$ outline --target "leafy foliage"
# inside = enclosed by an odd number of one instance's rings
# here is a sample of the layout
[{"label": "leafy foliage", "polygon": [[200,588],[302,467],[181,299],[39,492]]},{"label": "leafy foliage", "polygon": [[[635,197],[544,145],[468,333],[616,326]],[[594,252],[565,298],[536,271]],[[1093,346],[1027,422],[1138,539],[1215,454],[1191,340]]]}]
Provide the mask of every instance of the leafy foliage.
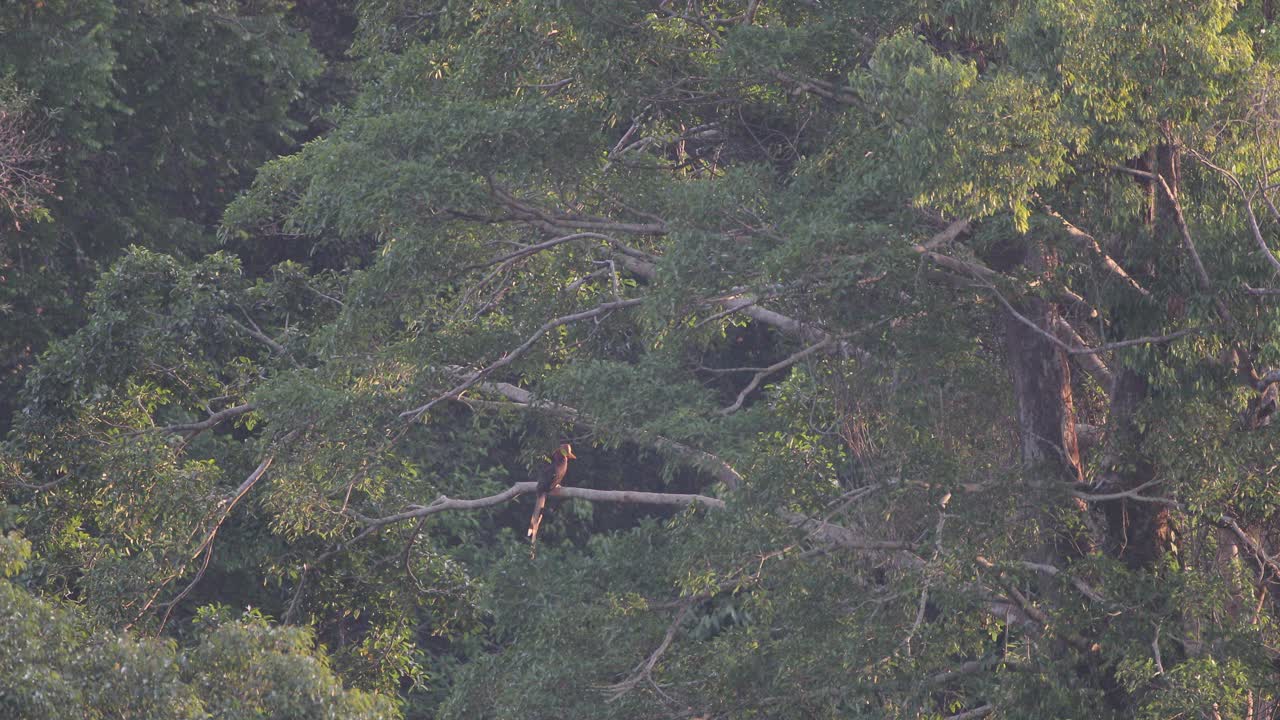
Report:
[{"label": "leafy foliage", "polygon": [[[0,603],[16,653],[0,665],[0,706],[31,717],[47,712],[188,717],[874,717],[878,718],[1274,716],[1276,696],[1275,429],[1280,353],[1277,306],[1275,30],[1270,3],[1068,2],[590,2],[366,0],[359,2],[44,3],[1,11],[0,100],[46,117],[57,187],[12,231],[0,284],[21,393],[4,408],[5,527],[23,531],[0,542]],[[521,543],[535,477],[561,440],[577,449],[563,491],[551,494],[536,558]],[[32,668],[47,669],[48,685],[21,685]]]}]

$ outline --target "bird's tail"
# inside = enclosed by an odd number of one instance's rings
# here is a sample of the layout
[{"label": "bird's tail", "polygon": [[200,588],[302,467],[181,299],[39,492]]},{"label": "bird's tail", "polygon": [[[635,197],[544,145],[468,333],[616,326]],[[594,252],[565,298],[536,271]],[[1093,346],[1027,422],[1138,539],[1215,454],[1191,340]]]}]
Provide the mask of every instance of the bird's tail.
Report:
[{"label": "bird's tail", "polygon": [[534,510],[532,514],[528,531],[528,535],[531,545],[531,554],[536,552],[536,541],[542,518],[547,496],[546,493],[537,493]]}]

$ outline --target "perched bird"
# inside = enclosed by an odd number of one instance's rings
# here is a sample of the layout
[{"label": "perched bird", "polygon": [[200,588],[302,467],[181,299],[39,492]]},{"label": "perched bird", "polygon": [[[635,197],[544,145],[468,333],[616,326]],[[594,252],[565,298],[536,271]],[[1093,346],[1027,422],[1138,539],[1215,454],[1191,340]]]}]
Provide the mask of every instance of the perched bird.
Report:
[{"label": "perched bird", "polygon": [[528,530],[528,534],[531,544],[531,556],[536,553],[536,540],[548,494],[560,487],[567,471],[568,460],[576,458],[569,443],[564,442],[550,456],[550,465],[540,468],[539,473],[535,505]]}]

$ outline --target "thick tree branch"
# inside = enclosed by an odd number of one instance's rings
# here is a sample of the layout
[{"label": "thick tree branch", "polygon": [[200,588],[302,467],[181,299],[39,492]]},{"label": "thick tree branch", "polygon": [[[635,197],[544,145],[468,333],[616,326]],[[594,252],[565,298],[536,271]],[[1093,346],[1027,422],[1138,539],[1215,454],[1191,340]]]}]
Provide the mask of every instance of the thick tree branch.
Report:
[{"label": "thick tree branch", "polygon": [[[521,495],[537,492],[537,482],[527,481],[516,483],[502,492],[491,496],[473,499],[456,499],[442,495],[427,506],[412,506],[409,510],[389,516],[362,520],[365,527],[360,536],[381,527],[411,519],[424,517],[443,512],[457,510],[474,510],[501,504]],[[663,493],[632,491],[599,490],[579,487],[561,486],[550,493],[553,497],[582,499],[594,502],[610,502],[685,507],[697,504],[714,509],[723,509],[727,506],[723,500],[695,494]]]},{"label": "thick tree branch", "polygon": [[[1113,384],[1113,375],[1104,362],[1094,353],[1086,353],[1073,355],[1077,363],[1105,389],[1109,391]],[[1059,315],[1054,315],[1054,333],[1065,343],[1075,347],[1085,347],[1086,343],[1069,322]]]},{"label": "thick tree branch", "polygon": [[268,346],[274,354],[283,355],[287,354],[286,348],[281,344],[268,336],[258,328],[246,326],[233,318],[225,318],[229,323],[236,328]]},{"label": "thick tree branch", "polygon": [[[1104,267],[1123,282],[1145,297],[1150,297],[1150,292],[1144,288],[1109,255],[1102,248],[1096,239],[1090,234],[1082,230],[1071,223],[1049,206],[1044,206],[1045,212],[1061,222],[1068,236],[1081,247],[1092,254],[1101,261]],[[1195,257],[1198,264],[1198,254]]]}]

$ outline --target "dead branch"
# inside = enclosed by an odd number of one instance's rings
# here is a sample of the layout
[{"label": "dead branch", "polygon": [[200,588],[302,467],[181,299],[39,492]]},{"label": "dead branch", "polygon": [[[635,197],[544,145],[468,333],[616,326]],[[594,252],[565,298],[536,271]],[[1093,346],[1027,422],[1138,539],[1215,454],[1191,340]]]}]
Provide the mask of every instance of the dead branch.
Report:
[{"label": "dead branch", "polygon": [[[1150,297],[1150,292],[1145,289],[1110,256],[1103,249],[1094,237],[1071,223],[1050,207],[1046,205],[1044,209],[1047,214],[1059,220],[1062,224],[1068,236],[1084,249],[1099,259],[1107,270],[1145,297]],[[1194,246],[1192,251],[1197,263],[1199,262],[1198,255],[1194,255]]]},{"label": "dead branch", "polygon": [[[491,496],[473,499],[456,499],[442,495],[426,506],[411,506],[407,511],[379,518],[363,519],[364,528],[357,538],[384,526],[411,519],[424,517],[451,510],[473,510],[502,504],[518,496],[536,492],[538,483],[530,480],[516,483],[502,492]],[[579,487],[561,486],[550,493],[553,497],[582,499],[594,502],[609,502],[686,507],[697,504],[714,509],[723,509],[727,506],[723,500],[695,494],[663,493],[617,490],[599,490]]]},{"label": "dead branch", "polygon": [[420,407],[400,413],[400,417],[412,422],[420,417],[438,403],[446,399],[455,398],[475,385],[494,371],[511,364],[531,348],[541,336],[555,328],[583,320],[598,317],[612,311],[634,306],[644,302],[643,297],[601,304],[593,309],[552,319],[544,324],[519,346],[491,364],[472,374],[464,381]]},{"label": "dead branch", "polygon": [[733,403],[718,412],[722,415],[729,415],[741,408],[746,399],[760,384],[765,378],[774,373],[790,367],[801,360],[824,348],[830,344],[831,339],[830,336],[795,353],[790,356],[756,372],[747,386],[741,390]]}]

